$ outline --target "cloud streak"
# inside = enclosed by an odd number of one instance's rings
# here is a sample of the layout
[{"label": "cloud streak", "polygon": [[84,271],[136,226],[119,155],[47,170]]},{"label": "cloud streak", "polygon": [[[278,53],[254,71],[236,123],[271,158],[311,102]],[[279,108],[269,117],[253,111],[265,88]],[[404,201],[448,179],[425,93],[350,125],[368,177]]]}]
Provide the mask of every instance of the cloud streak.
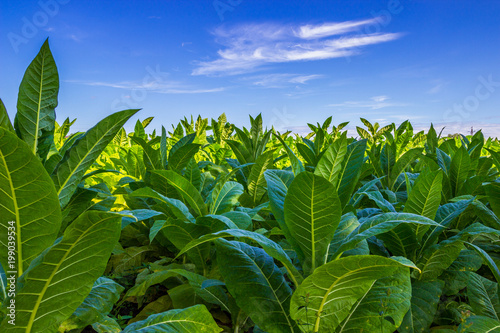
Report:
[{"label": "cloud streak", "polygon": [[119,89],[132,90],[146,90],[157,93],[164,94],[193,94],[212,93],[224,91],[226,89],[223,87],[212,88],[206,89],[193,88],[176,82],[161,82],[163,83],[152,82],[149,84],[143,84],[132,82],[127,81],[115,83],[94,81],[66,80],[64,82],[80,84],[91,86],[99,86],[115,88]]},{"label": "cloud streak", "polygon": [[248,24],[230,28],[223,27],[214,31],[215,41],[224,47],[218,51],[218,58],[214,60],[197,62],[197,66],[191,74],[196,75],[232,75],[246,73],[256,70],[268,64],[321,60],[343,57],[349,57],[361,53],[363,47],[370,45],[392,41],[401,37],[401,33],[361,33],[361,28],[376,21],[375,19],[340,22],[329,22],[318,25],[309,25],[293,26],[273,24]]},{"label": "cloud streak", "polygon": [[327,105],[328,107],[351,108],[367,108],[373,110],[380,109],[388,107],[396,107],[407,106],[409,104],[392,102],[388,101],[390,98],[387,96],[384,95],[380,96],[375,96],[370,98],[370,100],[364,101],[347,101],[342,103],[332,104]]}]

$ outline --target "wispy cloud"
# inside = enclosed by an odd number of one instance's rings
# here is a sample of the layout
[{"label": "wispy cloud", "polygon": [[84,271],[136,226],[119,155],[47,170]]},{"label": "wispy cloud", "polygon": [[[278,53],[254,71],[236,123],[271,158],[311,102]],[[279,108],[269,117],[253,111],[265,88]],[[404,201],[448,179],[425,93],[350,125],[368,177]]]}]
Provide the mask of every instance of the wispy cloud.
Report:
[{"label": "wispy cloud", "polygon": [[426,92],[429,94],[436,94],[442,91],[443,89],[449,82],[446,82],[440,79],[441,80],[436,80],[432,81],[433,86],[431,86],[433,87]]},{"label": "wispy cloud", "polygon": [[389,101],[390,97],[383,95],[381,96],[375,96],[370,98],[370,100],[360,101],[346,101],[342,103],[331,104],[327,105],[328,107],[351,108],[366,108],[374,110],[389,107],[398,107],[405,106],[409,105],[405,103],[393,102]]},{"label": "wispy cloud", "polygon": [[367,20],[339,22],[328,22],[318,25],[306,25],[296,26],[273,24],[248,24],[230,28],[224,27],[214,30],[215,40],[225,48],[218,51],[218,58],[212,61],[199,61],[192,75],[233,75],[253,71],[267,64],[330,59],[341,57],[349,57],[361,53],[361,48],[370,45],[391,41],[401,37],[401,33],[361,33],[359,28],[375,22],[376,18]]},{"label": "wispy cloud", "polygon": [[108,82],[91,81],[71,80],[65,80],[65,82],[93,86],[99,86],[130,90],[146,90],[157,93],[166,94],[191,94],[212,93],[224,91],[225,87],[202,89],[188,86],[175,81],[158,83],[156,82],[152,82],[148,84],[143,84],[135,82],[125,81],[116,83]]},{"label": "wispy cloud", "polygon": [[324,75],[317,74],[305,75],[286,73],[275,74],[258,75],[254,76],[246,77],[242,80],[246,81],[250,81],[253,85],[260,86],[268,88],[282,88],[287,87],[291,85],[306,85],[309,81],[322,78]]}]

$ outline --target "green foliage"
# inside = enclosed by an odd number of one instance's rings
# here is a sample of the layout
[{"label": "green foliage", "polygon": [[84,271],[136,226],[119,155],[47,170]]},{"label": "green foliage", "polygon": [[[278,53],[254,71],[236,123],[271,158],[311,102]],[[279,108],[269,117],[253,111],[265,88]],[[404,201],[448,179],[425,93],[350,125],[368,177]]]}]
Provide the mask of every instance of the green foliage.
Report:
[{"label": "green foliage", "polygon": [[[139,110],[125,110],[109,115],[83,134],[70,131],[76,120],[65,119],[60,125],[54,120],[59,85],[56,65],[46,41],[26,72],[21,84],[14,127],[0,99],[0,228],[5,238],[0,241],[0,322],[2,332],[380,332],[493,332],[499,328],[500,304],[498,293],[500,254],[500,145],[497,139],[485,138],[480,131],[470,136],[441,137],[432,125],[427,133],[415,132],[410,122],[383,125],[361,118],[364,127],[357,127],[358,138],[347,137],[346,123],[333,125],[331,116],[324,123],[308,124],[311,132],[302,137],[263,128],[263,116],[250,117],[249,129],[229,123],[224,113],[216,119],[185,117],[169,131],[151,129],[152,117],[137,121],[129,134],[123,126]],[[14,326],[8,307],[14,299],[17,308]]]}]

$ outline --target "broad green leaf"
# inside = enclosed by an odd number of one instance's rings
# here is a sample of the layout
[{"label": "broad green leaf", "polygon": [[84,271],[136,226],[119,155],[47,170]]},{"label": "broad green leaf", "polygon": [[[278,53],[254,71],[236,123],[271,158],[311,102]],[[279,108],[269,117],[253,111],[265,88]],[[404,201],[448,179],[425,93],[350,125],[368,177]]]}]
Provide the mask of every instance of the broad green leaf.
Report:
[{"label": "broad green leaf", "polygon": [[[416,250],[419,246],[419,244],[415,230],[415,225],[409,224],[404,223],[399,225],[392,229],[384,233],[378,235],[377,237],[384,242],[384,246],[390,251],[392,255],[399,256],[403,256],[414,260]],[[429,227],[429,225],[416,224],[416,226],[420,226]]]},{"label": "broad green leaf", "polygon": [[[491,183],[485,186],[484,185],[484,189],[488,198],[488,200],[492,209],[499,218],[500,216],[500,184],[498,183]],[[499,168],[500,170],[500,165]]]},{"label": "broad green leaf", "polygon": [[14,129],[11,123],[6,109],[4,104],[2,100],[0,98],[0,127],[1,127],[9,131],[14,132]]},{"label": "broad green leaf", "polygon": [[61,241],[52,247],[38,260],[37,265],[31,267],[24,275],[24,286],[16,293],[16,327],[4,322],[0,327],[5,332],[56,332],[60,324],[74,312],[91,291],[94,282],[103,273],[112,250],[117,242],[120,234],[120,216],[115,214],[91,211],[83,214],[66,229]]},{"label": "broad green leaf", "polygon": [[199,144],[195,144],[191,143],[178,148],[174,153],[170,153],[168,161],[168,167],[173,170],[182,170],[196,154],[198,152],[201,145]]},{"label": "broad green leaf", "polygon": [[245,191],[242,185],[236,182],[232,181],[227,181],[221,186],[217,184],[211,194],[211,199],[210,214],[221,214],[230,211],[233,207],[237,205],[239,196]]},{"label": "broad green leaf", "polygon": [[338,184],[337,191],[343,208],[348,203],[354,190],[356,187],[364,160],[364,154],[366,149],[367,141],[366,139],[359,141],[355,141],[347,146],[347,151],[341,165],[341,170],[338,176]]},{"label": "broad green leaf", "polygon": [[436,227],[431,225],[427,234],[423,238],[423,243],[419,252],[421,253],[431,246],[437,242],[439,236],[445,229],[449,225],[472,203],[473,199],[468,200],[461,200],[456,202],[448,203],[439,207],[437,211],[435,219],[440,225]]},{"label": "broad green leaf", "polygon": [[423,148],[412,148],[404,153],[403,155],[398,158],[394,166],[391,170],[389,177],[389,188],[392,189],[398,177],[410,164],[414,162],[417,157],[421,155]]},{"label": "broad green leaf", "polygon": [[116,320],[107,316],[102,318],[101,319],[101,320],[92,324],[92,327],[96,332],[101,333],[118,333],[122,332],[122,330],[120,326]]},{"label": "broad green leaf", "polygon": [[465,147],[461,146],[456,152],[451,159],[450,172],[449,176],[452,188],[452,192],[454,196],[458,196],[463,185],[463,184],[468,177],[471,162],[470,157]]},{"label": "broad green leaf", "polygon": [[232,242],[220,239],[216,242],[217,252],[217,263],[222,274],[228,290],[235,299],[239,307],[248,314],[257,325],[269,333],[280,332],[299,332],[294,321],[290,318],[289,310],[292,291],[286,282],[282,272],[274,263],[272,258],[262,249],[250,246],[244,243],[232,241]]},{"label": "broad green leaf", "polygon": [[417,266],[421,269],[421,273],[417,273],[418,280],[424,281],[428,281],[436,279],[439,276],[455,261],[463,247],[462,241],[457,240],[452,241],[444,241],[430,247],[422,254],[422,258],[417,262]]},{"label": "broad green leaf", "polygon": [[344,135],[329,146],[318,162],[315,169],[315,174],[321,176],[329,181],[333,184],[334,188],[338,188],[339,175],[341,171],[342,162],[347,151],[347,140]]},{"label": "broad green leaf", "polygon": [[228,301],[228,298],[224,290],[218,285],[207,286],[203,287],[203,283],[208,280],[206,277],[183,269],[175,268],[167,268],[164,270],[160,270],[148,275],[141,280],[141,282],[129,289],[125,297],[136,296],[143,296],[149,287],[161,283],[171,277],[182,276],[187,279],[189,283],[194,289],[195,293],[207,302],[218,305],[229,313],[231,312],[227,305]]},{"label": "broad green leaf", "polygon": [[482,316],[470,316],[458,327],[457,331],[461,333],[495,333],[500,331],[500,321],[498,320]]},{"label": "broad green leaf", "polygon": [[249,175],[247,181],[248,192],[252,199],[254,205],[259,204],[266,193],[266,180],[264,176],[264,172],[272,166],[273,162],[273,155],[274,151],[268,151],[257,157],[255,163],[252,167]]},{"label": "broad green leaf", "polygon": [[406,313],[407,313],[410,307],[411,291],[411,286],[409,270],[406,266],[396,270],[392,276],[384,277],[376,281],[368,292],[362,296],[352,308],[346,319],[341,323],[336,332],[340,333],[347,332],[358,332],[367,331],[371,332],[392,333],[400,326]]},{"label": "broad green leaf", "polygon": [[407,313],[399,330],[402,333],[421,333],[428,332],[434,318],[440,298],[444,284],[444,282],[439,280],[433,281],[414,281],[412,284],[412,294],[410,311]]},{"label": "broad green leaf", "polygon": [[469,246],[479,254],[482,258],[484,262],[490,269],[498,284],[499,282],[500,284],[500,271],[497,266],[493,259],[491,258],[489,254],[478,246],[470,243],[465,243]]},{"label": "broad green leaf", "polygon": [[359,193],[360,196],[365,196],[375,203],[382,211],[386,213],[391,212],[396,212],[396,211],[393,205],[383,197],[379,190],[376,191],[360,192]]},{"label": "broad green leaf", "polygon": [[56,64],[49,47],[48,38],[42,46],[39,52],[27,69],[20,85],[17,106],[17,111],[14,122],[14,126],[19,137],[25,141],[34,155],[39,155],[43,160],[47,154],[55,127],[55,108],[58,103],[57,99],[59,87],[59,79]]},{"label": "broad green leaf", "polygon": [[204,305],[196,305],[191,307],[183,309],[176,309],[149,316],[147,319],[130,324],[121,332],[126,333],[156,333],[160,332],[169,333],[218,333],[224,330],[218,326],[210,313]]},{"label": "broad green leaf", "polygon": [[[181,250],[185,248],[187,244],[206,234],[210,233],[210,229],[208,227],[180,220],[169,219],[163,226],[161,230],[162,234],[171,242],[172,242],[177,249]],[[187,254],[196,266],[199,271],[205,270],[206,266],[206,260],[210,253],[210,248],[209,244],[203,244],[202,246],[198,246],[187,252]]]},{"label": "broad green leaf", "polygon": [[105,277],[101,277],[96,280],[93,286],[90,293],[70,317],[62,323],[59,329],[63,328],[67,330],[82,328],[104,320],[107,315],[112,309],[115,303],[119,300],[120,296],[124,289],[122,286],[110,279]]},{"label": "broad green leaf", "polygon": [[425,217],[409,213],[384,213],[369,218],[365,220],[347,237],[342,245],[337,249],[333,255],[334,258],[339,257],[342,252],[352,249],[361,241],[374,236],[387,232],[403,223],[412,224],[425,224],[433,226],[439,226],[437,223]]},{"label": "broad green leaf", "polygon": [[210,214],[196,218],[196,224],[208,227],[212,233],[227,229],[238,229],[238,226],[232,222],[229,218],[221,215],[214,215]]},{"label": "broad green leaf", "polygon": [[[347,238],[349,234],[355,230],[360,224],[357,218],[352,212],[342,215],[341,219],[332,239],[331,243],[330,243],[327,255],[327,261],[331,261],[332,257],[332,254],[336,252],[339,248],[343,242],[345,238]],[[358,243],[363,245],[363,242]],[[363,254],[369,254],[368,252]]]},{"label": "broad green leaf", "polygon": [[359,256],[351,256],[335,260],[319,267],[308,277],[302,283],[292,296],[290,314],[306,332],[334,332],[337,328],[351,313],[351,309],[362,297],[368,293],[378,279],[392,275],[404,265],[397,261],[388,258],[371,255],[361,255]]},{"label": "broad green leaf", "polygon": [[280,141],[283,146],[284,147],[290,161],[294,175],[296,176],[302,172],[306,170],[305,169],[302,163],[296,156],[292,150],[290,148],[280,136],[275,134],[276,138]]},{"label": "broad green leaf", "polygon": [[412,213],[424,216],[431,219],[435,218],[440,203],[442,186],[443,173],[439,170],[428,173],[421,173],[411,191],[405,205],[404,212]]},{"label": "broad green leaf", "polygon": [[292,237],[288,228],[285,222],[284,207],[285,198],[289,187],[294,178],[293,172],[285,170],[266,170],[264,174],[267,184],[267,191],[271,210],[275,218],[289,243],[295,248],[300,259],[304,257],[296,241]]},{"label": "broad green leaf", "polygon": [[187,202],[190,207],[196,214],[196,216],[202,216],[207,214],[208,212],[207,206],[206,206],[200,193],[189,181],[180,175],[175,172],[171,170],[155,170],[151,172],[163,179],[170,185],[175,188],[184,201]]},{"label": "broad green leaf", "polygon": [[182,147],[192,144],[195,138],[196,138],[196,134],[194,133],[193,133],[185,136],[176,142],[172,147],[169,152],[169,154],[168,159],[169,159]]},{"label": "broad green leaf", "polygon": [[498,310],[500,310],[500,302],[498,294],[498,284],[489,280],[482,276],[475,273],[470,273],[470,278],[467,285],[467,294],[470,304],[473,309],[474,314],[491,318],[499,321]]},{"label": "broad green leaf", "polygon": [[[61,212],[56,192],[52,181],[39,160],[30,150],[27,144],[20,139],[13,133],[0,127],[0,226],[2,237],[0,241],[0,263],[5,270],[13,271],[17,270],[18,278],[27,269],[31,261],[55,241],[61,224]],[[8,266],[8,246],[10,241],[6,235],[14,236],[16,261],[14,267]]]},{"label": "broad green leaf", "polygon": [[165,204],[176,218],[188,221],[194,222],[195,220],[188,208],[182,201],[175,199],[168,198],[162,195],[148,187],[144,187],[146,188],[141,188],[129,194],[129,196],[134,197],[141,198],[151,198],[156,200],[161,203]]},{"label": "broad green leaf", "polygon": [[225,142],[229,145],[236,157],[239,163],[242,164],[252,163],[253,162],[253,158],[251,154],[244,145],[240,142],[232,140],[226,140]]},{"label": "broad green leaf", "polygon": [[220,238],[227,237],[245,238],[253,240],[261,246],[268,255],[279,261],[284,265],[288,272],[290,277],[296,286],[301,283],[302,277],[293,264],[291,260],[284,250],[276,243],[270,239],[258,233],[250,231],[238,229],[227,229],[229,230],[224,230],[214,233],[202,236],[188,243],[179,253],[177,257],[198,246],[203,244]]},{"label": "broad green leaf", "polygon": [[142,147],[142,159],[147,170],[154,170],[162,168],[161,161],[160,151],[153,148],[151,142],[146,142],[142,137],[132,136],[131,139]]},{"label": "broad green leaf", "polygon": [[308,172],[303,172],[296,176],[289,188],[285,199],[284,208],[285,221],[292,237],[298,244],[304,255],[303,267],[306,272],[312,272],[316,268],[326,262],[326,256],[329,245],[340,221],[341,217],[341,210],[340,201],[332,184],[321,176],[317,176]]},{"label": "broad green leaf", "polygon": [[81,137],[77,140],[71,148],[67,150],[64,157],[59,163],[52,174],[52,179],[54,182],[62,208],[68,203],[85,173],[90,166],[94,163],[97,158],[115,136],[129,118],[140,110],[134,110],[126,110],[115,113],[105,118],[89,130]]},{"label": "broad green leaf", "polygon": [[194,158],[191,158],[186,167],[185,171],[184,176],[198,191],[202,191],[201,184],[201,172],[199,166],[198,168],[198,164]]},{"label": "broad green leaf", "polygon": [[454,295],[460,293],[458,292],[466,287],[471,275],[470,272],[474,272],[481,268],[483,263],[482,259],[475,251],[467,249],[463,249],[457,258],[443,273],[439,278],[445,282],[443,294],[448,295]]},{"label": "broad green leaf", "polygon": [[251,230],[253,226],[253,223],[251,218],[247,213],[239,211],[228,211],[230,212],[223,213],[222,216],[224,216],[230,219],[233,223],[237,225],[238,229],[240,229]]}]

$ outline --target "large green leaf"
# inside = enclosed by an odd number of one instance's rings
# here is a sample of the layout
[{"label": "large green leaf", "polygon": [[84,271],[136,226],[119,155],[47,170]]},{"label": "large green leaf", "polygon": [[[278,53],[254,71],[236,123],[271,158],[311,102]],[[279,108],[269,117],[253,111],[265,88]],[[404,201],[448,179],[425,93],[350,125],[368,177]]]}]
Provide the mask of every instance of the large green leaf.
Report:
[{"label": "large green leaf", "polygon": [[[187,144],[177,147],[183,140],[181,138],[171,150],[169,155],[168,162],[168,168],[175,170],[182,170],[189,162],[194,155],[198,152],[201,145],[192,143]],[[174,148],[178,148],[175,151]]]},{"label": "large green leaf", "polygon": [[14,132],[14,129],[11,123],[6,109],[4,104],[2,100],[0,98],[0,126],[9,131]]},{"label": "large green leaf", "polygon": [[182,276],[187,279],[191,287],[194,289],[195,293],[208,303],[216,304],[228,312],[231,312],[227,304],[228,302],[228,297],[224,290],[218,285],[204,285],[210,280],[203,276],[186,270],[181,268],[171,268],[167,266],[164,270],[157,271],[144,277],[141,275],[141,282],[129,289],[125,297],[136,296],[140,296],[144,295],[149,287],[161,283],[171,277]]},{"label": "large green leaf", "polygon": [[272,240],[258,233],[250,231],[238,229],[227,229],[229,230],[224,230],[210,234],[205,235],[188,243],[179,253],[177,257],[198,246],[203,244],[220,238],[227,237],[246,238],[254,241],[262,247],[266,253],[283,264],[287,270],[290,278],[296,286],[301,283],[302,279],[301,275],[295,267],[289,257],[279,244],[276,243]]},{"label": "large green leaf", "polygon": [[60,324],[74,312],[91,291],[94,282],[103,273],[111,253],[119,238],[121,217],[116,214],[92,211],[83,214],[67,228],[61,241],[44,253],[42,257],[38,257],[36,264],[31,266],[24,276],[24,286],[16,293],[16,326],[9,325],[5,320],[0,327],[5,332],[56,332]]},{"label": "large green leaf", "polygon": [[377,215],[364,220],[344,241],[341,246],[337,249],[333,255],[334,258],[339,257],[342,253],[355,247],[361,241],[366,239],[389,231],[403,223],[410,224],[425,224],[433,226],[440,226],[437,223],[425,217],[409,213],[386,213]]},{"label": "large green leaf", "polygon": [[52,178],[54,182],[62,208],[68,203],[85,173],[90,166],[94,163],[97,158],[115,136],[129,118],[140,110],[137,109],[117,112],[105,118],[89,130],[81,137],[77,140],[71,148],[67,150],[63,159],[61,160],[52,174]]},{"label": "large green leaf", "polygon": [[223,183],[217,183],[214,189],[211,194],[211,199],[210,214],[221,214],[230,211],[238,203],[238,199],[244,191],[243,185],[233,181],[227,181]]},{"label": "large green leaf", "polygon": [[[21,140],[13,133],[0,127],[0,225],[2,237],[0,241],[0,263],[5,270],[17,271],[19,277],[27,269],[31,261],[54,242],[61,224],[61,212],[56,192],[52,181],[39,160],[30,150],[27,144]],[[8,242],[15,242],[15,268],[8,264],[8,246]],[[13,240],[8,239],[7,235],[15,236]]]},{"label": "large green leaf", "polygon": [[[161,231],[166,238],[175,245],[175,247],[181,250],[186,247],[186,245],[195,240],[203,235],[207,234],[211,231],[208,227],[180,220],[169,219],[162,227]],[[200,271],[206,270],[206,260],[210,253],[210,248],[209,244],[203,244],[203,246],[199,246],[187,252],[187,254]]]},{"label": "large green leaf", "polygon": [[115,303],[119,300],[120,296],[124,289],[121,285],[110,279],[105,277],[100,277],[95,282],[90,293],[83,302],[68,319],[61,324],[60,329],[70,330],[73,329],[80,329],[105,319],[107,315],[112,309]]},{"label": "large green leaf", "polygon": [[205,204],[201,195],[195,187],[186,179],[172,170],[155,170],[151,172],[164,180],[170,185],[176,189],[179,194],[195,213],[196,216],[202,216],[207,214],[208,210],[206,204]]},{"label": "large green leaf", "polygon": [[410,309],[406,315],[399,330],[402,333],[420,333],[429,332],[429,328],[433,321],[444,285],[444,281],[436,280],[434,281],[416,281],[412,283],[412,290],[411,305]]},{"label": "large green leaf", "polygon": [[343,208],[348,203],[354,190],[356,187],[361,171],[364,159],[364,155],[368,141],[365,138],[364,140],[356,141],[347,146],[347,151],[343,159],[341,166],[341,170],[338,176],[338,184],[337,191]]},{"label": "large green leaf", "polygon": [[497,283],[500,283],[500,271],[495,262],[488,253],[478,246],[470,243],[465,243],[469,246],[479,254],[482,258],[484,262],[490,269],[493,275],[497,281]]},{"label": "large green leaf", "polygon": [[341,137],[331,144],[322,156],[318,162],[315,169],[315,174],[321,176],[331,182],[335,188],[338,188],[339,175],[341,171],[342,162],[347,151],[347,140],[345,136],[341,136]]},{"label": "large green leaf", "polygon": [[28,145],[32,153],[36,155],[38,153],[44,159],[52,142],[49,142],[54,131],[55,125],[55,107],[58,105],[57,98],[59,87],[59,79],[56,65],[48,44],[48,38],[42,46],[39,52],[27,69],[20,85],[17,106],[17,113],[15,117],[14,125],[18,134]]},{"label": "large green leaf", "polygon": [[332,184],[321,176],[317,176],[308,172],[303,172],[295,177],[290,186],[285,200],[284,207],[285,222],[292,237],[298,244],[304,255],[303,267],[306,272],[312,272],[317,267],[325,263],[328,247],[336,230],[341,218],[341,210],[340,201]]},{"label": "large green leaf", "polygon": [[149,316],[147,319],[130,324],[121,332],[125,333],[156,333],[160,332],[167,333],[218,333],[223,330],[216,323],[210,313],[204,305],[197,305],[183,309],[176,309]]},{"label": "large green leaf", "polygon": [[389,188],[392,189],[398,177],[411,163],[415,162],[415,160],[422,152],[423,148],[412,148],[404,153],[403,155],[399,157],[393,168],[391,170],[389,177]]},{"label": "large green leaf", "polygon": [[443,273],[439,278],[445,282],[445,286],[443,292],[446,295],[454,295],[460,293],[458,292],[466,287],[471,275],[470,272],[474,272],[481,268],[483,263],[482,259],[475,251],[467,249],[463,249],[457,258]]},{"label": "large green leaf", "polygon": [[441,195],[443,174],[441,170],[427,173],[421,173],[410,193],[405,205],[404,212],[412,213],[424,216],[431,219],[434,219],[440,203]]},{"label": "large green leaf", "polygon": [[429,224],[411,224],[403,223],[384,233],[378,235],[377,237],[384,242],[384,246],[390,251],[392,255],[399,256],[403,256],[412,260],[414,259],[416,250],[419,246],[419,244],[416,233],[414,230],[417,227],[429,227]]},{"label": "large green leaf", "polygon": [[467,285],[467,295],[474,314],[488,317],[499,321],[498,313],[500,309],[500,302],[498,294],[498,284],[489,280],[482,276],[475,273],[470,273],[470,278]]},{"label": "large green leaf", "polygon": [[491,183],[485,186],[484,187],[485,191],[492,209],[499,218],[500,216],[500,183]]},{"label": "large green leaf", "polygon": [[436,279],[439,276],[454,262],[459,255],[461,250],[463,249],[463,243],[457,239],[453,241],[444,241],[430,247],[422,254],[422,258],[418,261],[417,266],[421,269],[421,273],[418,273],[418,279],[424,281],[428,280],[428,281]]},{"label": "large green leaf", "polygon": [[248,177],[247,182],[248,191],[253,201],[254,205],[259,204],[261,200],[266,193],[266,180],[264,176],[264,172],[272,166],[273,162],[273,155],[274,151],[268,151],[257,157],[255,163],[252,167],[250,173]]},{"label": "large green leaf", "polygon": [[464,146],[461,146],[455,153],[452,158],[451,161],[449,177],[451,184],[453,196],[458,196],[463,185],[465,181],[468,177],[470,167],[470,163],[471,163],[469,154]]},{"label": "large green leaf", "polygon": [[481,316],[470,316],[458,327],[457,331],[463,333],[495,333],[500,331],[500,321],[492,318]]},{"label": "large green leaf", "polygon": [[291,235],[285,222],[284,207],[285,198],[289,187],[294,178],[293,172],[285,170],[266,170],[264,174],[267,184],[267,191],[269,199],[269,205],[274,216],[289,243],[292,245],[297,252],[299,258],[303,258],[303,254],[298,245]]},{"label": "large green leaf", "polygon": [[296,176],[305,170],[305,169],[301,161],[298,159],[294,153],[290,148],[280,136],[275,134],[276,137],[281,143],[285,149],[291,164],[292,170],[295,176]]},{"label": "large green leaf", "polygon": [[244,243],[232,241],[232,242],[220,239],[217,243],[217,262],[229,291],[240,308],[247,313],[257,325],[269,333],[294,332],[299,332],[294,321],[290,318],[289,310],[292,291],[286,282],[282,272],[274,263],[272,258],[262,249],[250,246]]},{"label": "large green leaf", "polygon": [[148,187],[140,188],[128,195],[132,197],[143,198],[150,198],[154,199],[159,202],[165,204],[173,215],[175,217],[182,220],[194,222],[195,220],[188,208],[182,201],[175,199],[168,198],[162,195]]},{"label": "large green leaf", "polygon": [[373,288],[376,281],[381,278],[393,275],[397,269],[406,265],[392,259],[371,255],[361,255],[359,256],[350,256],[333,261],[317,268],[312,275],[306,278],[292,296],[290,312],[292,318],[307,332],[333,332],[348,317],[356,303]]},{"label": "large green leaf", "polygon": [[360,332],[367,331],[371,332],[392,333],[400,326],[406,313],[410,309],[411,289],[410,278],[408,268],[402,267],[395,272],[392,276],[385,277],[380,279],[375,282],[367,293],[363,295],[353,307],[345,320],[341,323],[336,332],[340,333],[347,332]]}]

